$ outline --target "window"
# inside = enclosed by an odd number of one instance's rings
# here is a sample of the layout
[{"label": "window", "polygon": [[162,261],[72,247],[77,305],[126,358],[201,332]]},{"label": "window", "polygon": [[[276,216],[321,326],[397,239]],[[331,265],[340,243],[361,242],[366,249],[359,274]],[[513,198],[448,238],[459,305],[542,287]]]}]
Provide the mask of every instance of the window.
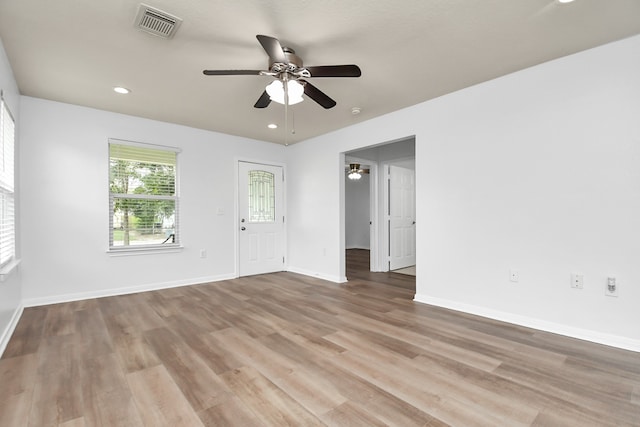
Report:
[{"label": "window", "polygon": [[14,148],[15,126],[14,120],[3,99],[0,98],[0,267],[7,265],[15,257],[15,223],[14,200]]},{"label": "window", "polygon": [[110,216],[109,237],[111,250],[158,248],[174,248],[179,245],[177,175],[177,159],[178,149],[151,145],[111,140],[109,144],[110,190]]}]

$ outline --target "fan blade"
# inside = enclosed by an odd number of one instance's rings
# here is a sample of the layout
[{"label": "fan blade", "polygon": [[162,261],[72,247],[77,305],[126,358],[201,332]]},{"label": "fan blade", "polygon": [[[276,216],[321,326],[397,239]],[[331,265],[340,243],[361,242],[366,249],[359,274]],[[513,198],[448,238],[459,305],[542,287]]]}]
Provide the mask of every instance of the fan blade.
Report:
[{"label": "fan blade", "polygon": [[263,93],[257,101],[254,106],[256,108],[265,108],[270,105],[271,99],[269,95],[265,90]]},{"label": "fan blade", "polygon": [[303,80],[297,80],[304,83],[304,94],[305,94],[326,109],[333,108],[336,104],[336,102],[324,93],[310,83]]},{"label": "fan blade", "polygon": [[361,72],[360,68],[356,65],[332,65],[330,66],[319,66],[305,67],[310,73],[312,77],[361,77]]},{"label": "fan blade", "polygon": [[260,75],[261,70],[203,70],[203,74],[208,75]]},{"label": "fan blade", "polygon": [[288,64],[288,62],[285,55],[282,47],[278,39],[269,36],[261,35],[257,35],[256,37],[268,55],[271,60],[271,62]]}]

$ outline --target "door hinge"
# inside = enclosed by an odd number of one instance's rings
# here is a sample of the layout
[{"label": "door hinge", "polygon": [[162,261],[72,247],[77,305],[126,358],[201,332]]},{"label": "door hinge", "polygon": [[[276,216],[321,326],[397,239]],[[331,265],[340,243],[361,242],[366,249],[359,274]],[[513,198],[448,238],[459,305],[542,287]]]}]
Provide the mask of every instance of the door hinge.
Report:
[{"label": "door hinge", "polygon": [[283,216],[283,224],[285,221],[285,216]]},{"label": "door hinge", "polygon": [[283,261],[283,265],[285,262],[285,257],[283,257],[282,259]]}]

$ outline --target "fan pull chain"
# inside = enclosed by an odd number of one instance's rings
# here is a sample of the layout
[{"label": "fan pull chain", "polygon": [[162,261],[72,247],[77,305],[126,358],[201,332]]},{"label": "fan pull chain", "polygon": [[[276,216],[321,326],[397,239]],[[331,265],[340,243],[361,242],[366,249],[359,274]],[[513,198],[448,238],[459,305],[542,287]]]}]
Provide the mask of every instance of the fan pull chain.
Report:
[{"label": "fan pull chain", "polygon": [[284,102],[285,120],[285,146],[288,146],[288,134],[289,130],[288,123],[288,108],[289,104],[288,89],[288,82],[286,78],[286,76],[283,83],[284,89],[284,98],[285,104]]},{"label": "fan pull chain", "polygon": [[[285,125],[285,146],[288,146],[289,123],[289,105],[288,78],[286,73],[283,80],[284,96],[284,103]],[[295,113],[293,109],[291,112],[292,119],[292,123],[291,134],[295,136]]]},{"label": "fan pull chain", "polygon": [[285,131],[284,129],[285,135],[285,146],[288,146],[288,107],[286,103],[285,105]]},{"label": "fan pull chain", "polygon": [[291,114],[292,120],[292,125],[291,134],[294,135],[295,135],[295,110],[292,110]]}]

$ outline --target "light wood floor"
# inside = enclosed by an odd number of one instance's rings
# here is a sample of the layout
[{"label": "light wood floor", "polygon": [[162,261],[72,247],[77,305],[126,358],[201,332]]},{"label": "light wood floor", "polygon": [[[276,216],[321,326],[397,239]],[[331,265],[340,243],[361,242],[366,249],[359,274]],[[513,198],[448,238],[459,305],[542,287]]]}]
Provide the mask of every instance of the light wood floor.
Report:
[{"label": "light wood floor", "polygon": [[26,309],[0,362],[0,427],[9,426],[287,426],[337,425],[342,426],[609,426],[640,425],[640,355],[412,302],[414,287],[411,276],[353,270],[363,253],[350,253],[349,283],[340,285],[291,273],[279,273],[186,287]]}]

